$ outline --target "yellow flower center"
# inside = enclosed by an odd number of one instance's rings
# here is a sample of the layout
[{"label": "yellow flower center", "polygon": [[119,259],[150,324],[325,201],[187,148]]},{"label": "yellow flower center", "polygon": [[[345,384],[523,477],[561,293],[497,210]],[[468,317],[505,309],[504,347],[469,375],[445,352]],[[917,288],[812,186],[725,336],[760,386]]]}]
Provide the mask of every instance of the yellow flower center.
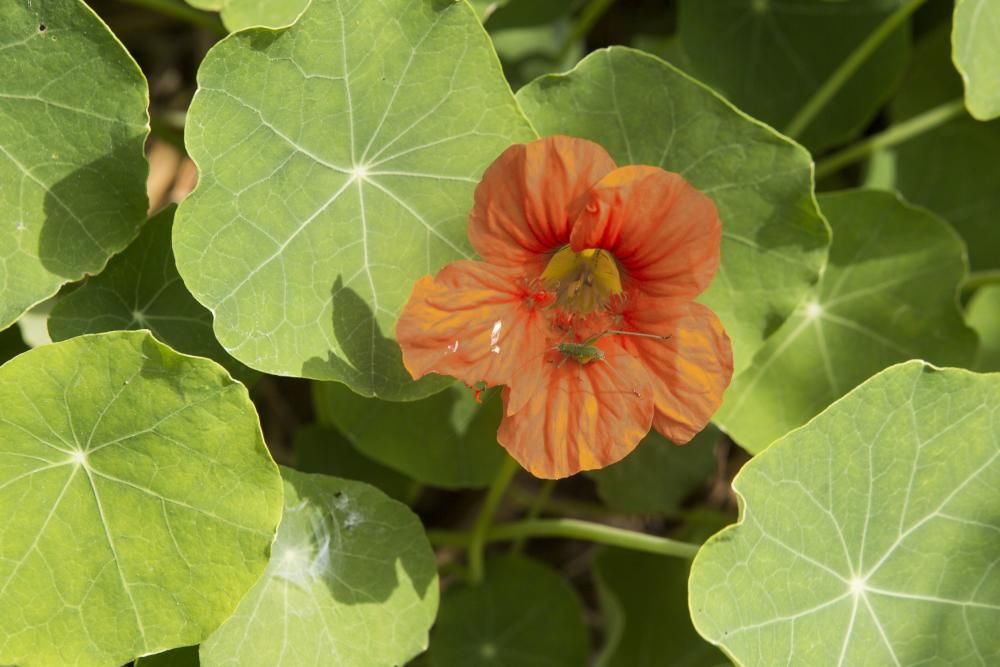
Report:
[{"label": "yellow flower center", "polygon": [[607,304],[611,296],[622,292],[621,280],[617,264],[610,253],[601,249],[585,249],[578,253],[567,246],[556,252],[547,265],[541,277],[547,288],[556,292],[558,305],[570,311],[581,314],[587,314]]}]

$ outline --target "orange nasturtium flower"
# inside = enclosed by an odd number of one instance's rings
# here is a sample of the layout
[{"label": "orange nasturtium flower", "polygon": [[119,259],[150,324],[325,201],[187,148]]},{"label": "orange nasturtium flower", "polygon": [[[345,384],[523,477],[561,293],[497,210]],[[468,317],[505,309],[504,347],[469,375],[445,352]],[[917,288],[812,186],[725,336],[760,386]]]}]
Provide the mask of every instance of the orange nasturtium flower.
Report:
[{"label": "orange nasturtium flower", "polygon": [[676,174],[651,166],[617,167],[603,147],[582,139],[556,136],[509,147],[486,171],[477,189],[469,223],[470,242],[483,261],[457,261],[418,281],[395,329],[407,370],[416,378],[432,372],[454,376],[470,386],[503,386],[504,416],[497,439],[522,466],[538,477],[557,478],[609,465],[627,455],[652,427],[677,444],[687,442],[704,427],[721,402],[732,373],[731,344],[718,318],[710,309],[693,301],[711,282],[719,263],[721,226],[714,203]]}]

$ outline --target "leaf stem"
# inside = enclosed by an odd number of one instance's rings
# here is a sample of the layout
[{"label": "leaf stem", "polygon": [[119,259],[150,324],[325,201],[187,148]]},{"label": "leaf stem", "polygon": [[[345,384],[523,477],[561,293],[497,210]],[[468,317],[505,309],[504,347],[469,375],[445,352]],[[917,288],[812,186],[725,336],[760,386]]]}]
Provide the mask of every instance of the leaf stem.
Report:
[{"label": "leaf stem", "polygon": [[[545,508],[553,492],[557,480],[546,480],[539,489],[528,508],[525,518],[527,520],[532,520],[537,519]],[[511,547],[511,553],[515,555],[520,554],[523,549],[528,536],[521,536],[515,540]]]},{"label": "leaf stem", "polygon": [[123,2],[155,11],[162,14],[178,19],[213,32],[221,36],[228,35],[227,31],[217,16],[194,8],[186,4],[181,0],[122,0]]},{"label": "leaf stem", "polygon": [[615,0],[589,0],[578,16],[567,36],[558,55],[560,61],[566,58],[572,49],[575,42],[586,36],[601,17],[608,11]]},{"label": "leaf stem", "polygon": [[902,23],[923,4],[924,0],[908,0],[889,16],[861,42],[816,91],[786,126],[783,133],[794,139],[798,139],[830,101],[843,87],[865,62],[898,27]]},{"label": "leaf stem", "polygon": [[1000,269],[995,269],[991,270],[986,270],[971,272],[962,287],[962,291],[967,294],[972,292],[981,287],[994,284],[1000,284]]},{"label": "leaf stem", "polygon": [[[687,559],[692,559],[699,549],[698,545],[587,521],[571,519],[533,519],[498,525],[487,531],[484,537],[484,542],[516,540],[524,537],[559,538],[586,541],[638,551]],[[471,546],[472,536],[464,532],[428,530],[428,538],[437,545],[458,547]]]},{"label": "leaf stem", "polygon": [[877,150],[894,146],[935,128],[963,114],[965,110],[963,99],[957,99],[930,109],[908,120],[890,127],[884,131],[856,143],[820,161],[816,166],[816,176],[817,180],[830,175],[847,165],[860,161]]},{"label": "leaf stem", "polygon": [[502,465],[491,485],[474,523],[468,542],[468,557],[469,579],[470,583],[477,584],[481,582],[483,577],[484,549],[487,541],[486,537],[500,503],[506,490],[518,469],[518,465],[515,460],[508,456],[504,460]]}]

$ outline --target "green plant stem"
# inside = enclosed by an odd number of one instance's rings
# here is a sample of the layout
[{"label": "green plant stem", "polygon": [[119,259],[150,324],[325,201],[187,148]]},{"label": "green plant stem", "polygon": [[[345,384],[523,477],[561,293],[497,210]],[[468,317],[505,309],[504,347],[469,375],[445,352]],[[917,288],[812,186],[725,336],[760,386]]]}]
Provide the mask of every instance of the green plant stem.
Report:
[{"label": "green plant stem", "polygon": [[[535,519],[498,525],[489,530],[484,537],[484,542],[516,540],[523,537],[542,538],[559,538],[586,541],[638,551],[687,559],[692,559],[699,549],[698,545],[613,527],[598,523],[571,519]],[[458,547],[471,546],[472,536],[465,532],[428,530],[428,538],[436,545]]]},{"label": "green plant stem", "polygon": [[970,273],[962,287],[963,293],[970,293],[986,285],[1000,284],[1000,270],[984,270]]},{"label": "green plant stem", "polygon": [[787,125],[782,133],[794,139],[799,138],[829,102],[843,87],[865,62],[900,25],[923,4],[924,0],[908,0],[889,16],[854,49],[851,53],[818,89]]},{"label": "green plant stem", "polygon": [[576,42],[586,36],[601,17],[608,11],[615,0],[589,0],[578,16],[564,42],[559,54],[559,60],[565,59]]},{"label": "green plant stem", "polygon": [[143,7],[211,31],[222,36],[228,35],[227,31],[217,16],[194,8],[186,4],[181,0],[122,0],[122,1],[136,6]]},{"label": "green plant stem", "polygon": [[[546,480],[538,491],[529,507],[525,517],[526,520],[532,520],[537,519],[545,508],[555,488],[556,480]],[[527,536],[521,536],[515,540],[511,547],[511,553],[516,555],[521,553],[527,540]]]},{"label": "green plant stem", "polygon": [[500,469],[488,490],[486,497],[473,525],[468,545],[469,549],[468,555],[469,581],[474,584],[481,583],[483,576],[484,550],[486,542],[486,537],[503,495],[518,469],[518,464],[511,457],[506,457]]},{"label": "green plant stem", "polygon": [[877,150],[897,145],[962,115],[965,111],[963,99],[958,99],[933,108],[899,124],[893,126],[880,133],[858,142],[820,161],[816,166],[816,178],[818,179],[831,175],[843,167],[861,160]]}]

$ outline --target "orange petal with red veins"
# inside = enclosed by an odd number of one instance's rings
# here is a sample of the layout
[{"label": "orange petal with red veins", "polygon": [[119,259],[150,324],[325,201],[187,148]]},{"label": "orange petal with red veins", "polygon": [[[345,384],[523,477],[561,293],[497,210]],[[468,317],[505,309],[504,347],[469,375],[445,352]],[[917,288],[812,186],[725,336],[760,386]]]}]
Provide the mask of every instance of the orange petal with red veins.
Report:
[{"label": "orange petal with red veins", "polygon": [[396,337],[402,349],[404,365],[415,379],[432,372],[456,377],[470,386],[482,380],[489,386],[510,383],[515,368],[528,355],[542,356],[545,348],[545,331],[538,329],[544,325],[539,310],[531,305],[531,296],[523,280],[523,271],[471,261],[458,261],[448,265],[433,278],[427,276],[418,281],[397,322]]},{"label": "orange petal with red veins", "polygon": [[724,392],[730,382],[733,370],[731,343],[718,317],[708,307],[695,303],[676,304],[664,299],[639,299],[624,316],[630,330],[671,336],[667,341],[624,335],[619,339],[645,367],[651,376],[655,402],[654,428],[676,444],[684,444],[705,427],[722,402]]},{"label": "orange petal with red veins", "polygon": [[628,166],[614,170],[593,187],[591,199],[573,227],[572,247],[576,252],[589,248],[602,248],[611,252],[624,270],[625,276],[646,294],[679,298],[694,298],[709,285],[718,267],[720,256],[721,224],[714,202],[677,174],[650,166]]},{"label": "orange petal with red veins", "polygon": [[591,187],[617,166],[600,145],[586,140],[563,136],[551,136],[526,144],[515,144],[504,151],[487,169],[475,192],[475,203],[469,218],[469,236],[471,244],[485,261],[495,265],[529,267],[540,272],[548,258],[546,254],[570,242],[570,227],[586,203]]},{"label": "orange petal with red veins", "polygon": [[[519,463],[537,477],[552,479],[562,478],[583,470],[598,469],[616,462],[631,452],[650,429],[653,413],[653,399],[648,374],[639,362],[618,346],[608,345],[605,359],[582,365],[571,359],[559,365],[561,354],[552,350],[541,363],[546,364],[547,370],[543,385],[516,413],[505,415],[497,434],[498,440]],[[506,405],[512,391],[505,388],[503,396]]]}]

